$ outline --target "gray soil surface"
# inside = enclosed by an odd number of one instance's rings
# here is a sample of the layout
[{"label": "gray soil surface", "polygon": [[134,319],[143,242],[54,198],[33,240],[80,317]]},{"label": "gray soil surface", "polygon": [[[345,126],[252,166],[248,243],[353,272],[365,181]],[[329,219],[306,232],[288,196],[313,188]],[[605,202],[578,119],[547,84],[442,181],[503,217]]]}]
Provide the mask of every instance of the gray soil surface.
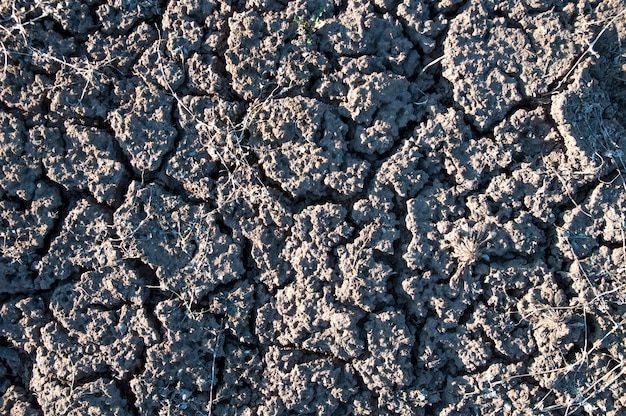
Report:
[{"label": "gray soil surface", "polygon": [[435,415],[626,414],[626,3],[622,0],[359,0],[252,0],[3,0],[0,4],[0,415]]}]

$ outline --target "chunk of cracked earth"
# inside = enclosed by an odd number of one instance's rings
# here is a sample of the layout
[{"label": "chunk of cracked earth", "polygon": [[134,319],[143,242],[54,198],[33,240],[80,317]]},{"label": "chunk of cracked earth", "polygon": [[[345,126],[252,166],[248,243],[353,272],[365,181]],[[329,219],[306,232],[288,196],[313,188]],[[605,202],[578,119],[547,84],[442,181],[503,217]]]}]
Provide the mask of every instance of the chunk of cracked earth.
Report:
[{"label": "chunk of cracked earth", "polygon": [[422,155],[419,151],[419,145],[413,140],[407,140],[398,151],[386,160],[376,174],[376,180],[381,183],[392,187],[397,194],[404,198],[409,198],[413,197],[422,189],[429,178],[428,174],[418,169],[418,163]]},{"label": "chunk of cracked earth", "polygon": [[35,287],[35,274],[29,266],[41,258],[38,252],[44,248],[46,236],[50,233],[57,222],[62,201],[57,189],[40,182],[36,185],[36,189],[26,210],[21,203],[0,199],[0,222],[3,228],[3,248],[0,257],[0,293],[11,293],[28,292]]},{"label": "chunk of cracked earth", "polygon": [[294,217],[294,224],[292,228],[292,235],[285,240],[285,247],[281,255],[292,267],[297,276],[303,278],[314,275],[319,279],[325,281],[332,281],[332,250],[348,237],[353,230],[346,222],[347,209],[338,204],[327,203],[322,205],[310,206]]},{"label": "chunk of cracked earth", "polygon": [[[264,111],[267,115],[260,115],[260,119],[271,119],[273,123],[257,122],[255,136],[251,138],[251,142],[268,177],[276,182],[294,197],[306,195],[324,195],[328,190],[328,184],[333,184],[332,180],[325,181],[332,173],[343,171],[345,163],[346,145],[344,138],[348,128],[342,121],[334,108],[317,100],[303,97],[293,98],[278,98],[269,102]],[[363,174],[367,173],[362,171],[357,173]]]},{"label": "chunk of cracked earth", "polygon": [[[235,12],[227,19],[228,35],[227,42],[228,48],[224,54],[225,68],[231,80],[232,88],[246,100],[251,100],[262,95],[264,88],[275,81],[266,79],[269,74],[276,74],[276,67],[282,58],[280,49],[275,47],[286,42],[281,37],[285,36],[287,23],[270,14],[266,20],[255,10],[240,12]],[[273,47],[266,47],[271,43]],[[247,52],[242,54],[242,49]]]},{"label": "chunk of cracked earth", "polygon": [[592,191],[586,200],[563,216],[564,223],[558,235],[558,245],[564,257],[573,260],[590,257],[602,242],[615,245],[615,247],[623,247],[624,239],[624,223],[625,219],[624,210],[626,206],[626,196],[623,185],[614,180],[613,182],[601,184]]},{"label": "chunk of cracked earth", "polygon": [[108,221],[110,214],[103,209],[85,200],[80,200],[71,210],[63,222],[60,233],[52,242],[48,251],[35,266],[39,274],[34,283],[37,289],[49,289],[54,282],[66,280],[73,274],[82,269],[92,269],[110,264],[119,256],[113,246]]},{"label": "chunk of cracked earth", "polygon": [[564,140],[567,160],[566,166],[560,168],[563,176],[576,178],[577,183],[588,183],[597,179],[609,172],[615,163],[622,163],[623,151],[626,147],[626,130],[618,121],[607,119],[603,116],[606,109],[612,105],[608,94],[591,75],[588,67],[580,66],[572,75],[573,81],[563,92],[556,94],[552,100],[551,113]]},{"label": "chunk of cracked earth", "polygon": [[67,125],[65,137],[55,136],[49,137],[45,146],[49,152],[44,156],[44,164],[50,178],[71,191],[89,191],[99,203],[112,204],[115,200],[118,190],[125,176],[125,170],[122,164],[117,159],[112,137],[102,130],[74,125]]},{"label": "chunk of cracked earth", "polygon": [[69,383],[53,381],[32,388],[37,395],[37,402],[44,414],[70,414],[75,415],[94,414],[121,415],[128,414],[129,403],[119,386],[119,380],[103,377],[81,383]]},{"label": "chunk of cracked earth", "polygon": [[396,311],[387,311],[373,314],[365,324],[364,329],[367,334],[368,353],[365,358],[354,360],[354,366],[363,379],[370,391],[375,391],[381,388],[390,388],[410,385],[414,379],[413,366],[411,362],[411,352],[415,340],[406,324],[404,315]]},{"label": "chunk of cracked earth", "polygon": [[337,249],[340,261],[339,266],[342,280],[336,290],[336,296],[341,301],[355,304],[364,310],[370,312],[392,301],[392,296],[388,290],[389,279],[394,273],[392,267],[385,263],[376,260],[375,250],[389,254],[393,254],[393,242],[398,238],[399,234],[395,228],[379,221],[374,221],[363,228],[354,242]]},{"label": "chunk of cracked earth", "polygon": [[37,160],[32,156],[28,150],[28,144],[25,127],[23,121],[9,113],[0,110],[0,198],[11,197],[18,197],[24,200],[30,200],[36,188],[36,184],[41,175],[41,169]]},{"label": "chunk of cracked earth", "polygon": [[[152,327],[147,312],[142,305],[146,297],[146,282],[125,263],[120,262],[113,266],[82,274],[77,282],[61,284],[53,292],[50,301],[50,311],[55,320],[45,325],[41,330],[41,344],[37,350],[33,382],[39,390],[45,390],[59,382],[69,385],[81,385],[106,369],[122,379],[127,377],[141,366],[143,349],[157,342],[158,334]],[[54,373],[54,377],[49,377],[50,373]]]},{"label": "chunk of cracked earth", "polygon": [[130,382],[130,387],[137,398],[136,405],[143,414],[156,414],[161,405],[160,401],[162,397],[166,397],[177,407],[191,401],[196,397],[200,400],[206,400],[207,393],[211,388],[218,370],[211,365],[214,356],[222,354],[224,337],[221,333],[222,326],[213,315],[196,313],[182,305],[178,298],[157,303],[155,314],[165,330],[161,341],[148,347],[145,352],[145,362],[139,373]]},{"label": "chunk of cracked earth", "polygon": [[[352,409],[358,400],[357,395],[357,376],[351,366],[329,358],[307,358],[303,352],[295,350],[284,350],[272,345],[265,354],[264,361],[267,365],[263,374],[264,378],[267,382],[263,389],[266,397],[259,406],[259,414],[265,415],[276,414],[333,414],[340,409]],[[348,414],[359,414],[348,411]]]},{"label": "chunk of cracked earth", "polygon": [[436,15],[431,21],[432,11],[425,0],[412,1],[404,0],[397,8],[398,17],[403,21],[408,36],[413,44],[419,44],[422,50],[427,54],[432,52],[437,44],[435,38],[445,29],[447,22],[446,18],[441,14]]},{"label": "chunk of cracked earth", "polygon": [[160,167],[164,155],[172,150],[177,133],[171,115],[174,98],[162,90],[146,86],[139,86],[127,91],[118,91],[119,96],[127,97],[120,107],[109,114],[109,120],[120,146],[137,172],[141,173],[154,171]]},{"label": "chunk of cracked earth", "polygon": [[457,16],[451,20],[449,32],[444,43],[443,75],[453,84],[455,102],[460,104],[472,119],[475,126],[485,132],[495,123],[503,119],[508,112],[525,98],[537,97],[548,92],[550,85],[565,74],[576,52],[571,37],[558,16],[551,12],[525,17],[516,25],[509,25],[505,17],[492,19],[488,16],[494,12],[481,2],[472,2]]},{"label": "chunk of cracked earth", "polygon": [[240,278],[244,272],[241,256],[241,246],[228,235],[221,232],[211,208],[206,204],[190,204],[177,195],[172,194],[156,184],[143,185],[139,182],[133,182],[129,187],[125,201],[114,214],[114,222],[119,238],[119,247],[124,257],[139,258],[154,269],[162,289],[172,291],[188,299],[199,299],[214,289],[217,285],[229,283]]},{"label": "chunk of cracked earth", "polygon": [[358,325],[358,321],[365,316],[364,312],[354,307],[343,306],[334,300],[329,286],[321,286],[319,281],[312,279],[296,281],[279,290],[272,303],[263,305],[258,311],[256,323],[258,336],[266,342],[276,341],[281,345],[287,347],[300,347],[323,354],[328,354],[343,360],[347,360],[361,356],[365,349],[365,342],[362,329]]},{"label": "chunk of cracked earth", "polygon": [[415,119],[413,108],[411,90],[409,81],[405,78],[388,72],[365,75],[358,85],[353,85],[348,92],[345,103],[339,108],[342,114],[350,117],[358,124],[354,138],[351,142],[352,147],[359,152],[370,154],[383,153],[391,148],[399,138],[399,130],[407,126],[408,122]]}]

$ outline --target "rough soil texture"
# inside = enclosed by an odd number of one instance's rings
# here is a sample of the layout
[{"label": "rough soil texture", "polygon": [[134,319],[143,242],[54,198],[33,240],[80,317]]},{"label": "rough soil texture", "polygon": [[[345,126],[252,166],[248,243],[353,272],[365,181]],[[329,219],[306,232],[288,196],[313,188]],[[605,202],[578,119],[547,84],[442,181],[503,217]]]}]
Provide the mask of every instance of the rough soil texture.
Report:
[{"label": "rough soil texture", "polygon": [[626,180],[626,4],[621,0],[416,0],[306,1],[128,0],[4,0],[0,6],[0,409],[2,415],[315,415],[626,414]]}]

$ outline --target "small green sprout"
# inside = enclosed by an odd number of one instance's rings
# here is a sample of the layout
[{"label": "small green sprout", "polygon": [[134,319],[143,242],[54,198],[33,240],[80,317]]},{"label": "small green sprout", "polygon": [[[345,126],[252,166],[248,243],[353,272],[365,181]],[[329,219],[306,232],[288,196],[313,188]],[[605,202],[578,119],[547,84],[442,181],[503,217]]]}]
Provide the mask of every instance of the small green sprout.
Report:
[{"label": "small green sprout", "polygon": [[306,45],[312,45],[315,40],[315,34],[317,30],[323,27],[325,23],[320,20],[321,15],[327,10],[324,9],[318,9],[310,18],[306,19],[299,16],[295,16],[294,20],[298,25],[299,29],[304,33],[306,40]]}]

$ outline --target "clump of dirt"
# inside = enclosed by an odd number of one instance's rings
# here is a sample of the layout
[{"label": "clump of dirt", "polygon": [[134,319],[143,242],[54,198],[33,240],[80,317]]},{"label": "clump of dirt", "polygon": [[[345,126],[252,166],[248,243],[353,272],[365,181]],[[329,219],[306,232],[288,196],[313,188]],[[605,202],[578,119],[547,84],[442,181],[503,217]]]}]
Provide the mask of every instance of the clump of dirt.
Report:
[{"label": "clump of dirt", "polygon": [[9,0],[0,9],[0,414],[219,415],[334,414],[338,415],[571,414],[621,415],[626,407],[626,332],[626,175],[625,59],[626,7],[621,1],[486,0],[329,1],[216,1]]}]

